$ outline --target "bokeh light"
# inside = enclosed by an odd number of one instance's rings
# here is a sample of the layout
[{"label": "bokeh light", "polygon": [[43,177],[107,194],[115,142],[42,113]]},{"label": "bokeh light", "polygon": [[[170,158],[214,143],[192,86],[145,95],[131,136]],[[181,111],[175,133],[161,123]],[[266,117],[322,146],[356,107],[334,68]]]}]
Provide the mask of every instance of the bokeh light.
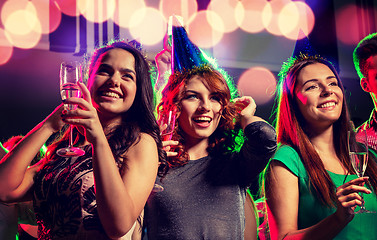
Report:
[{"label": "bokeh light", "polygon": [[187,0],[183,1],[171,0],[161,0],[160,2],[159,9],[160,11],[163,15],[166,22],[167,22],[170,16],[175,15],[180,16],[183,18],[183,22],[186,23],[190,21],[193,16],[197,13],[198,5],[196,0]]},{"label": "bokeh light", "polygon": [[0,65],[2,65],[8,62],[11,57],[13,53],[13,47],[11,43],[8,40],[5,35],[5,33],[3,29],[0,29]]},{"label": "bokeh light", "polygon": [[59,9],[57,4],[55,2],[43,0],[31,0],[31,2],[34,6],[36,11],[36,14],[41,24],[43,34],[48,34],[56,30],[59,25],[61,21],[61,13]]},{"label": "bokeh light", "polygon": [[[0,15],[2,23],[5,24],[6,21],[12,13],[13,14],[15,11],[20,10],[25,10],[29,4],[29,1],[27,0],[7,0],[3,5],[1,9]],[[15,29],[14,31],[16,31]]]},{"label": "bokeh light", "polygon": [[5,31],[5,34],[7,38],[12,44],[14,46],[19,48],[28,49],[34,48],[39,42],[41,38],[42,35],[39,30],[39,32],[32,31],[27,34],[24,35],[14,34],[7,31]]},{"label": "bokeh light", "polygon": [[240,2],[243,6],[244,15],[243,18],[239,19],[239,27],[243,30],[250,33],[256,33],[261,31],[264,30],[264,25],[262,19],[262,13],[268,3],[266,0],[254,0],[250,1],[244,1]]},{"label": "bokeh light", "polygon": [[238,25],[236,19],[236,7],[239,6],[240,1],[236,0],[226,0],[228,1],[220,0],[211,0],[207,9],[208,10],[217,14],[220,18],[222,23],[211,21],[214,19],[210,17],[214,14],[210,14],[208,20],[211,26],[218,31],[226,32],[228,33],[233,31],[237,29]]},{"label": "bokeh light", "polygon": [[134,13],[145,8],[146,6],[144,1],[142,0],[117,0],[116,4],[117,8],[116,6],[117,11],[115,11],[115,13],[113,17],[114,22],[118,24],[121,27],[125,28],[129,28],[130,27],[130,23],[131,17]]},{"label": "bokeh light", "polygon": [[59,6],[59,10],[63,13],[69,16],[79,16],[80,14],[80,13],[77,8],[77,1],[75,0],[54,0],[55,3]]},{"label": "bokeh light", "polygon": [[223,32],[218,31],[211,26],[208,21],[208,16],[215,18],[217,14],[209,11],[199,11],[193,19],[193,20],[188,23],[187,29],[189,37],[193,43],[202,48],[210,48],[214,46],[220,42],[223,36]]},{"label": "bokeh light", "polygon": [[137,11],[131,16],[130,23],[130,32],[134,39],[139,40],[142,44],[149,45],[153,45],[159,42],[164,38],[166,31],[167,25],[160,11],[156,9],[152,8],[144,8]]},{"label": "bokeh light", "polygon": [[314,27],[315,17],[313,12],[309,6],[303,2],[290,2],[284,6],[279,15],[278,20],[278,25],[282,34],[286,37],[293,40],[300,39],[304,38],[304,37],[309,35],[313,28]]},{"label": "bokeh light", "polygon": [[255,100],[256,104],[264,104],[270,101],[274,96],[275,91],[276,87],[276,79],[271,71],[264,67],[252,67],[245,71],[240,77],[238,82],[237,87],[240,92],[242,96],[251,96]]},{"label": "bokeh light", "polygon": [[[368,15],[365,9],[361,9],[354,5],[352,4],[346,6],[339,10],[336,14],[336,21],[337,37],[342,43],[350,45],[355,45],[365,36],[360,36],[362,24],[358,18],[358,12],[360,12],[360,15],[366,17]],[[371,19],[366,22],[376,21]],[[377,12],[374,13],[377,14]]]},{"label": "bokeh light", "polygon": [[279,17],[282,10],[285,6],[287,4],[291,1],[289,0],[273,0],[266,4],[265,6],[262,13],[262,19],[265,29],[270,33],[274,35],[281,36],[282,34],[279,27]]},{"label": "bokeh light", "polygon": [[116,5],[116,4],[115,0],[78,0],[78,4],[77,5],[81,14],[88,20],[92,22],[99,23],[101,23],[107,20],[113,16],[115,11]]}]

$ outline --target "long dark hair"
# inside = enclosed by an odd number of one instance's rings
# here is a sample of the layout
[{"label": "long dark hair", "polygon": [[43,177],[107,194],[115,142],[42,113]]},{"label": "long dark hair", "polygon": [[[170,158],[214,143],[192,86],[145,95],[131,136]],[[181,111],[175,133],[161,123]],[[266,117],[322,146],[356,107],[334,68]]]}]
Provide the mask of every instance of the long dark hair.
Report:
[{"label": "long dark hair", "polygon": [[203,83],[210,89],[218,94],[222,108],[222,115],[218,126],[214,133],[209,138],[209,145],[207,149],[209,154],[225,154],[232,151],[237,148],[239,141],[235,141],[241,128],[233,122],[236,115],[236,111],[234,105],[230,102],[231,94],[228,86],[223,76],[219,72],[207,65],[202,65],[202,66],[194,68],[188,71],[185,71],[171,75],[167,84],[162,92],[162,98],[158,108],[159,114],[166,114],[173,105],[177,110],[177,115],[172,140],[179,140],[179,144],[176,148],[178,155],[175,157],[170,157],[168,160],[170,166],[175,167],[181,166],[187,163],[189,159],[189,156],[184,147],[185,141],[182,130],[179,125],[178,119],[181,111],[181,102],[185,95],[186,87],[189,80],[194,76],[198,76],[205,80]]},{"label": "long dark hair", "polygon": [[[153,112],[155,107],[154,94],[151,77],[150,76],[150,67],[148,62],[141,52],[133,46],[123,41],[115,41],[97,49],[92,55],[88,71],[89,81],[94,72],[96,63],[100,59],[102,55],[112,49],[118,48],[126,50],[134,56],[135,60],[136,81],[137,89],[133,104],[127,112],[122,113],[122,120],[121,124],[115,127],[107,135],[108,141],[114,156],[119,166],[123,166],[126,162],[122,157],[129,147],[140,139],[140,133],[146,133],[153,137],[157,144],[158,148],[159,161],[161,162],[159,169],[159,174],[162,175],[167,171],[166,156],[165,152],[162,149],[162,145],[160,137],[160,130]],[[65,132],[63,137],[57,142],[53,144],[50,153],[54,153],[57,146],[65,144],[68,138],[68,132]],[[77,142],[81,142],[84,141],[84,137],[76,130]],[[90,82],[88,84],[90,87]]]},{"label": "long dark hair", "polygon": [[[299,109],[295,97],[295,89],[297,85],[297,78],[301,70],[305,67],[312,64],[319,63],[326,65],[334,74],[343,93],[344,93],[344,88],[338,74],[332,64],[326,60],[321,58],[313,58],[300,61],[289,68],[287,74],[280,79],[277,97],[277,120],[276,124],[277,140],[278,144],[285,144],[294,148],[300,156],[309,176],[309,180],[317,196],[323,204],[333,206],[336,201],[335,186],[326,170],[320,157],[314,148],[309,139],[307,130],[305,126],[306,122]],[[350,119],[348,109],[345,98],[345,94],[343,94],[343,105],[340,117],[333,125],[334,136],[334,145],[336,153],[342,164],[350,173],[355,173],[350,163],[348,151],[347,136],[347,131],[351,129]],[[374,190],[377,186],[376,171],[376,164],[372,163],[370,168],[368,165],[367,174],[372,177],[371,184]]]}]

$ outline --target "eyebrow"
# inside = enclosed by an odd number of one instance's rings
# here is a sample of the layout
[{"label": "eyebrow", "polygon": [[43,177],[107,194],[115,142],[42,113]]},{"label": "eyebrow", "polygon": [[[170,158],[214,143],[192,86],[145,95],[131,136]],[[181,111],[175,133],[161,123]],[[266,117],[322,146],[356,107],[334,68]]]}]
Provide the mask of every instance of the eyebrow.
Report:
[{"label": "eyebrow", "polygon": [[[308,83],[312,82],[316,82],[319,80],[317,79],[309,79],[311,80],[307,80],[302,86],[304,86]],[[339,80],[335,77],[337,76],[329,76],[325,79],[327,80],[332,79],[334,79]]]},{"label": "eyebrow", "polygon": [[[121,68],[120,71],[122,72],[133,73],[136,77],[136,72],[134,70],[127,68]],[[111,68],[114,68],[110,65],[106,63],[101,63],[99,67],[104,67],[113,69]]]}]

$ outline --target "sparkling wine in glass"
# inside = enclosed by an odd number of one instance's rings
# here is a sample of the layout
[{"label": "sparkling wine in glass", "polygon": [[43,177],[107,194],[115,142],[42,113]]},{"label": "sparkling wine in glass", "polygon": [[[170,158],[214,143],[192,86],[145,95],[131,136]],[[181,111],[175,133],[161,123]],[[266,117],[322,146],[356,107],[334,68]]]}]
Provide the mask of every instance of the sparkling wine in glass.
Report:
[{"label": "sparkling wine in glass", "polygon": [[162,141],[168,141],[172,139],[172,135],[174,130],[176,118],[176,112],[175,108],[171,108],[168,112],[167,114],[163,114],[159,116],[159,120],[158,122],[160,126],[164,126],[165,124],[166,128],[165,129],[161,131],[161,135]]},{"label": "sparkling wine in glass", "polygon": [[[80,97],[81,93],[77,82],[82,82],[81,73],[81,67],[79,63],[75,62],[62,62],[60,69],[60,91],[62,100],[72,97]],[[73,146],[72,125],[69,125],[69,146],[64,148],[59,149],[56,153],[60,156],[64,157],[81,156],[85,154],[85,151],[80,148]],[[77,108],[77,105],[73,104],[65,104],[64,106],[66,110],[73,110]]]},{"label": "sparkling wine in glass", "polygon": [[[363,177],[367,166],[368,160],[368,148],[367,135],[366,131],[361,132],[357,134],[354,130],[348,132],[349,153],[351,162],[354,169],[358,177]],[[363,203],[359,211],[355,212],[356,213],[372,213],[372,212],[366,209]],[[360,192],[360,195],[363,199],[363,194],[364,193]]]},{"label": "sparkling wine in glass", "polygon": [[[163,126],[163,129],[165,126],[165,129],[161,131],[161,137],[162,141],[168,141],[172,139],[172,135],[174,130],[176,117],[176,111],[175,107],[171,107],[167,113],[168,114],[159,114],[158,121],[159,126]],[[152,191],[155,192],[160,192],[164,190],[164,188],[160,185],[156,183],[155,183]],[[167,150],[167,147],[163,149]]]}]

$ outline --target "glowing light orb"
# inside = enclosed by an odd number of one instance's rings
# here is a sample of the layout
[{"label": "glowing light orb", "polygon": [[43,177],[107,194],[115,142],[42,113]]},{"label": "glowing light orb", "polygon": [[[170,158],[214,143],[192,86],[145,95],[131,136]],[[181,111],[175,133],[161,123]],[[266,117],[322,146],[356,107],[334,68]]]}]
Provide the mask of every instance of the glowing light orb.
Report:
[{"label": "glowing light orb", "polygon": [[165,21],[167,22],[170,16],[175,15],[181,16],[183,18],[183,22],[186,23],[190,21],[193,16],[197,13],[198,5],[196,0],[185,0],[181,1],[173,0],[161,0],[159,5],[159,9],[160,11],[164,17]]},{"label": "glowing light orb", "polygon": [[264,104],[271,100],[274,96],[274,94],[276,87],[276,79],[274,75],[273,75],[271,71],[264,67],[253,67],[244,72],[239,79],[237,86],[238,89],[244,97],[245,95],[250,96],[255,100],[256,104]]},{"label": "glowing light orb", "polygon": [[144,8],[137,11],[131,16],[130,23],[130,32],[133,38],[140,40],[141,43],[147,45],[153,45],[159,42],[163,39],[166,32],[166,27],[167,29],[166,23],[161,13],[157,9],[151,8]]},{"label": "glowing light orb", "polygon": [[266,4],[262,12],[262,21],[266,30],[272,34],[274,35],[281,36],[282,34],[279,27],[279,17],[282,10],[285,6],[287,4],[291,1],[287,0],[272,0]]},{"label": "glowing light orb", "polygon": [[[359,33],[362,32],[360,29],[358,14],[364,16],[368,16],[365,9],[361,9],[354,5],[351,4],[344,7],[337,12],[336,16],[336,20],[337,38],[343,43],[349,45],[355,45],[365,36],[360,36]],[[371,20],[371,22],[375,20]],[[374,13],[377,14],[377,12]]]},{"label": "glowing light orb", "polygon": [[88,20],[92,22],[101,23],[107,20],[113,16],[115,11],[116,5],[116,4],[115,0],[78,0],[77,5],[81,14]]},{"label": "glowing light orb", "polygon": [[199,11],[192,21],[189,22],[187,28],[190,40],[198,46],[202,48],[210,48],[214,46],[220,42],[223,36],[223,32],[218,31],[212,27],[208,21],[208,16],[213,17],[213,19],[218,18],[217,14],[209,11]]},{"label": "glowing light orb", "polygon": [[[262,13],[265,8],[267,4],[269,4],[270,3],[265,0],[254,0],[250,1],[243,1],[239,3],[243,5],[244,16],[238,20],[239,27],[243,30],[250,33],[256,33],[261,31],[264,30],[264,25],[262,19]],[[237,14],[238,17],[241,14]]]},{"label": "glowing light orb", "polygon": [[137,12],[145,8],[146,6],[144,1],[142,0],[118,0],[116,5],[117,7],[115,13],[113,17],[114,22],[118,24],[120,27],[127,28],[131,27],[130,24],[131,18],[135,12]]},{"label": "glowing light orb", "polygon": [[[230,0],[226,1],[222,0],[211,0],[207,9],[208,10],[215,13],[216,13],[219,18],[220,18],[219,20],[213,21],[214,19],[210,16],[214,14],[210,14],[208,21],[212,27],[218,31],[227,32],[231,32],[237,29],[238,27],[237,21],[236,18],[236,8],[238,9],[238,13],[242,10],[238,8],[243,5],[240,5],[238,0]],[[221,24],[219,24],[219,22],[221,18]],[[218,26],[221,25],[221,27]]]},{"label": "glowing light orb", "polygon": [[[314,26],[315,18],[314,14],[310,7],[306,4],[302,2],[292,2],[285,5],[282,9],[279,15],[278,20],[278,25],[281,33],[286,37],[293,40],[300,39],[304,37],[309,35],[312,30]],[[299,35],[300,32],[300,37]]]},{"label": "glowing light orb", "polygon": [[38,18],[35,13],[32,12],[27,10],[17,10],[8,16],[4,23],[5,30],[10,33],[20,35],[26,35],[33,31],[40,33],[41,33],[41,25]]},{"label": "glowing light orb", "polygon": [[42,34],[48,34],[56,30],[59,25],[61,21],[61,13],[59,9],[57,4],[55,2],[43,0],[31,0],[31,2],[30,3],[34,5],[36,12],[36,14],[41,24],[42,30]]},{"label": "glowing light orb", "polygon": [[0,17],[3,24],[6,22],[10,15],[19,10],[25,10],[29,4],[29,1],[27,0],[7,0],[3,5],[1,9]]}]

